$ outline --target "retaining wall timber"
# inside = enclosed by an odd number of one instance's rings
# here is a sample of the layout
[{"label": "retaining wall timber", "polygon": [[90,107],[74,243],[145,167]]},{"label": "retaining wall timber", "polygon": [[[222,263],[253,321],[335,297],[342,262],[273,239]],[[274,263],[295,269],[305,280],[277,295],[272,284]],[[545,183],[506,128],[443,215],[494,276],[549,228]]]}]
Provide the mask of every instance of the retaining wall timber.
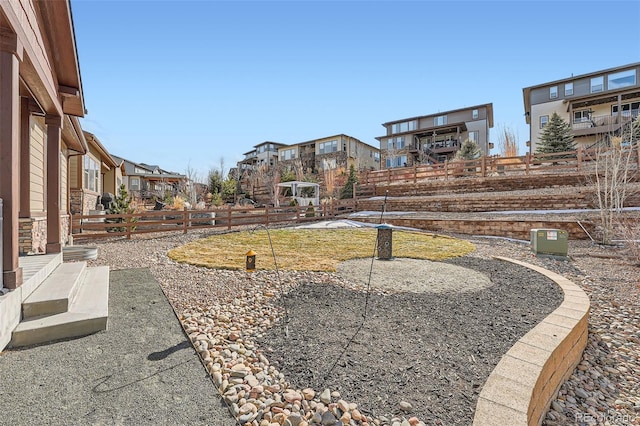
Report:
[{"label": "retaining wall timber", "polygon": [[[569,239],[576,240],[589,239],[589,235],[581,228],[580,223],[590,235],[594,236],[596,226],[594,222],[579,222],[573,221],[524,219],[520,220],[508,219],[480,219],[476,218],[464,219],[439,219],[402,216],[403,217],[385,216],[383,222],[396,226],[410,227],[435,232],[448,232],[469,235],[484,235],[505,237],[530,241],[530,229],[560,229],[568,232]],[[368,217],[354,216],[353,220],[369,223],[379,223],[380,217],[373,216]]]}]

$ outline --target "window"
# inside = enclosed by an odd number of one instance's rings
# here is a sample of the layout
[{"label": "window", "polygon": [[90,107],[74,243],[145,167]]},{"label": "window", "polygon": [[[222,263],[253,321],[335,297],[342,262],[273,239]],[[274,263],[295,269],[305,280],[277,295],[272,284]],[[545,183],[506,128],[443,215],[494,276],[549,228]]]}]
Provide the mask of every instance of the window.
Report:
[{"label": "window", "polygon": [[569,83],[566,83],[564,87],[564,92],[565,96],[569,96],[573,95],[573,82]]},{"label": "window", "polygon": [[634,69],[607,75],[607,89],[609,90],[632,86],[636,84],[636,70]]},{"label": "window", "polygon": [[131,177],[130,180],[130,189],[133,190],[139,190],[140,188],[140,178],[138,177]]},{"label": "window", "polygon": [[280,160],[283,161],[288,160],[295,159],[295,149],[285,149],[287,150],[282,150],[280,153]]},{"label": "window", "polygon": [[542,115],[544,116],[540,116],[540,128],[542,129],[547,124],[549,117],[548,115]]},{"label": "window", "polygon": [[601,92],[604,90],[604,76],[601,76],[597,77],[591,78],[590,87],[590,93],[594,93]]},{"label": "window", "polygon": [[478,119],[478,111],[479,110],[476,109],[472,110],[472,119]]},{"label": "window", "polygon": [[582,110],[578,111],[574,111],[574,123],[578,123],[589,122],[591,118],[591,111],[587,110]]},{"label": "window", "polygon": [[338,149],[337,140],[332,140],[334,141],[324,142],[319,144],[319,154],[325,154],[335,152],[337,152]]},{"label": "window", "polygon": [[470,131],[468,137],[469,140],[474,142],[477,143],[478,143],[479,139],[479,131]]},{"label": "window", "polygon": [[143,174],[148,173],[148,171],[144,169],[137,167],[135,167],[134,170],[135,173],[139,174]]},{"label": "window", "polygon": [[[631,117],[629,116],[637,117],[640,109],[640,102],[635,102],[627,104],[622,104],[620,107],[621,115],[625,117]],[[617,115],[618,111],[618,105],[612,105],[612,115]]]},{"label": "window", "polygon": [[99,183],[99,174],[100,170],[97,162],[92,158],[87,155],[84,158],[84,187],[89,190],[96,192],[100,192]]},{"label": "window", "polygon": [[393,157],[387,157],[386,162],[387,168],[404,167],[408,166],[407,165],[407,158],[406,154],[401,156]]},{"label": "window", "polygon": [[393,138],[389,138],[387,142],[387,149],[390,150],[397,149],[401,149],[405,147],[405,139],[404,135],[399,137]]},{"label": "window", "polygon": [[447,123],[447,117],[446,115],[444,116],[439,116],[434,118],[434,124],[435,126],[446,125]]},{"label": "window", "polygon": [[550,99],[554,99],[558,97],[558,86],[552,86],[551,88],[550,86],[550,91],[549,93]]},{"label": "window", "polygon": [[392,125],[392,132],[393,134],[416,130],[416,120],[406,122],[398,123]]},{"label": "window", "polygon": [[379,152],[375,152],[373,153],[374,157],[374,161],[376,162],[380,162],[380,154]]}]

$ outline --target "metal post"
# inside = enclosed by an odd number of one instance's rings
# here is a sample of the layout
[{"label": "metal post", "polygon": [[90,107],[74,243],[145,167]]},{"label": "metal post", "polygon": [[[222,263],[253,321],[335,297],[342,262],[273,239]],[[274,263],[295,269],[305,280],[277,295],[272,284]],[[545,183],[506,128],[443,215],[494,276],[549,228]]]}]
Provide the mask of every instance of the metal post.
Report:
[{"label": "metal post", "polygon": [[385,224],[381,225],[377,226],[378,234],[378,245],[377,249],[378,253],[378,260],[393,260],[392,249],[392,226]]}]

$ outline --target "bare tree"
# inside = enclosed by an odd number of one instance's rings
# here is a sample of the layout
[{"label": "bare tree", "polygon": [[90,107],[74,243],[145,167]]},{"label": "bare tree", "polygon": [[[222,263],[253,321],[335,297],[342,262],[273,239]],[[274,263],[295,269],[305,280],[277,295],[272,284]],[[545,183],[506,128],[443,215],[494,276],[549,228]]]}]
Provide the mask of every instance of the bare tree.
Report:
[{"label": "bare tree", "polygon": [[512,129],[506,126],[504,126],[500,132],[498,138],[498,142],[499,154],[504,157],[514,157],[518,156],[518,147],[516,135]]},{"label": "bare tree", "polygon": [[630,184],[637,172],[633,161],[637,155],[635,147],[638,141],[629,139],[624,136],[609,135],[602,136],[597,148],[594,174],[596,198],[600,217],[600,224],[602,229],[601,242],[605,244],[611,244],[617,226],[620,222],[620,216],[626,200],[631,194],[632,188]]},{"label": "bare tree", "polygon": [[185,170],[186,181],[181,181],[179,186],[179,190],[184,196],[187,201],[193,206],[197,205],[198,200],[204,196],[203,185],[200,185],[201,177],[199,173],[195,168],[191,166],[190,160]]},{"label": "bare tree", "polygon": [[293,162],[292,168],[295,176],[295,179],[299,181],[303,181],[304,179],[304,174],[302,162],[300,158],[296,158]]},{"label": "bare tree", "polygon": [[263,164],[258,166],[255,172],[257,178],[258,184],[262,184],[266,190],[269,197],[273,205],[279,205],[278,192],[278,183],[280,183],[280,172],[277,167],[270,166],[267,164]]}]

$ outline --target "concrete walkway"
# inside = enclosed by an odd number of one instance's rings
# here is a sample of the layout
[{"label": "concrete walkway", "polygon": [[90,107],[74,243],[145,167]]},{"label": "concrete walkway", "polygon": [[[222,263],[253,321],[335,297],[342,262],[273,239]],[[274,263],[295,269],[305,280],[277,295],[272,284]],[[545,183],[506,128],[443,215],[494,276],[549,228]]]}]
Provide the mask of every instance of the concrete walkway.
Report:
[{"label": "concrete walkway", "polygon": [[219,397],[218,393],[187,338],[158,284],[147,269],[111,271],[108,330],[85,337],[41,346],[0,352],[0,425],[200,425],[231,426],[236,424]]}]

